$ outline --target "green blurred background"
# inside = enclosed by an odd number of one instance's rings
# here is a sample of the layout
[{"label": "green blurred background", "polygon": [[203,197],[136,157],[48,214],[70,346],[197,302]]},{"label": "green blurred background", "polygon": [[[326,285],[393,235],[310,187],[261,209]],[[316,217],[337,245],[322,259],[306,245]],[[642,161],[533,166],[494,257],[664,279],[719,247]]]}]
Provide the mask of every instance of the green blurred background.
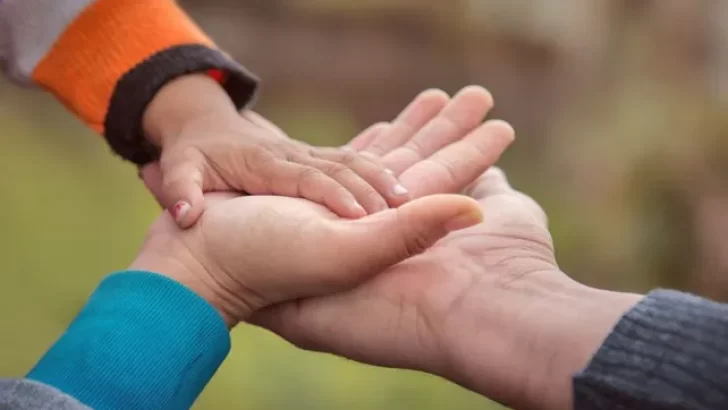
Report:
[{"label": "green blurred background", "polygon": [[[502,163],[515,185],[541,201],[550,216],[561,267],[585,284],[644,292],[657,286],[675,287],[728,301],[728,115],[728,27],[718,17],[728,15],[728,2],[720,0],[551,0],[538,2],[522,0],[188,0],[181,3],[222,46],[264,79],[257,110],[280,124],[291,136],[319,144],[340,144],[371,123],[392,118],[419,90],[436,86],[452,93],[468,83],[482,84],[493,92],[497,104],[492,116],[511,121],[519,136]],[[3,330],[0,334],[0,376],[21,376],[59,335],[103,275],[128,265],[147,227],[159,211],[136,177],[134,168],[112,156],[101,140],[83,127],[49,96],[0,82],[0,268],[4,274],[0,294]],[[299,351],[265,332],[243,326],[234,331],[234,351],[197,404],[197,409],[498,409],[502,407],[437,378],[409,372],[374,368],[323,355]]]}]

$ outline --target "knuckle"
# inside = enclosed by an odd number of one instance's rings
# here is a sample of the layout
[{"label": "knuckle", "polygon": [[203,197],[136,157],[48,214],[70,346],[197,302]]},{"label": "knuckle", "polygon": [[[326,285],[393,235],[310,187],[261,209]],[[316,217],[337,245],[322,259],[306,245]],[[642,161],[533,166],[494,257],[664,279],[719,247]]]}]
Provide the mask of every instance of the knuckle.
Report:
[{"label": "knuckle", "polygon": [[453,183],[460,180],[460,178],[457,165],[449,161],[440,160],[442,161],[438,161],[441,167],[445,172],[450,182]]},{"label": "knuckle", "polygon": [[272,167],[276,161],[276,156],[268,150],[264,149],[250,148],[252,149],[245,150],[244,160],[249,163],[250,167]]},{"label": "knuckle", "polygon": [[344,165],[339,163],[334,162],[325,165],[325,173],[330,176],[334,178],[338,178],[350,176],[354,172],[350,168]]},{"label": "knuckle", "polygon": [[425,152],[426,148],[425,144],[419,139],[417,138],[413,138],[404,145],[403,148],[404,148],[415,153],[416,154],[420,155],[421,152]]},{"label": "knuckle", "polygon": [[372,155],[379,155],[387,151],[386,147],[383,142],[375,142],[365,149],[367,150],[362,152],[363,153],[365,152]]},{"label": "knuckle", "polygon": [[337,153],[337,162],[349,166],[356,164],[363,161],[363,157],[352,152],[347,152],[343,151]]},{"label": "knuckle", "polygon": [[161,188],[161,192],[164,197],[168,200],[177,200],[182,195],[182,191],[184,186],[184,179],[167,179],[162,182]]},{"label": "knuckle", "polygon": [[165,174],[162,180],[162,185],[163,189],[167,189],[175,187],[184,183],[188,178],[186,174],[183,170],[179,168]]},{"label": "knuckle", "polygon": [[324,160],[349,166],[357,163],[361,161],[362,157],[355,152],[350,152],[341,149],[323,148],[309,150],[309,155],[315,158],[319,158]]},{"label": "knuckle", "polygon": [[378,163],[379,162],[381,157],[374,153],[366,151],[362,151],[358,153],[359,157],[366,161]]},{"label": "knuckle", "polygon": [[304,155],[314,158],[328,158],[332,156],[337,150],[333,148],[329,147],[306,147],[308,148],[301,153],[306,154]]},{"label": "knuckle", "polygon": [[405,252],[407,257],[415,256],[421,254],[427,250],[431,245],[431,241],[426,233],[416,229],[414,229],[406,238],[404,245]]},{"label": "knuckle", "polygon": [[365,208],[369,208],[377,210],[384,210],[389,208],[388,204],[384,197],[377,191],[369,186],[365,186],[362,190],[361,194],[359,196],[361,199],[363,205],[365,205]]},{"label": "knuckle", "polygon": [[318,182],[325,178],[326,176],[322,171],[316,168],[310,167],[303,167],[299,172],[297,178],[301,184],[309,183],[313,183]]},{"label": "knuckle", "polygon": [[285,168],[281,167],[277,163],[277,158],[265,149],[253,147],[247,147],[242,150],[241,154],[229,152],[227,158],[226,156],[228,167],[218,167],[217,172],[223,175],[234,176],[246,176],[243,178],[231,178],[235,186],[242,188],[247,192],[257,194],[265,194],[273,192],[274,181],[279,178],[277,174],[284,172]]}]

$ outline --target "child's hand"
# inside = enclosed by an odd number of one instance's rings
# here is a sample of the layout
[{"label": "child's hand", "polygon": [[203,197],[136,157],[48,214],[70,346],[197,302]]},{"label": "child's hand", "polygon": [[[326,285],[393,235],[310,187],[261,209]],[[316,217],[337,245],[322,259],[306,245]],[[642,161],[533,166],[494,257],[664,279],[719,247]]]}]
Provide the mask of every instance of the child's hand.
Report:
[{"label": "child's hand", "polygon": [[223,90],[211,79],[203,75],[192,75],[175,80],[159,92],[145,113],[144,127],[150,139],[162,148],[160,163],[163,182],[161,203],[170,210],[179,226],[188,227],[195,223],[204,210],[204,191],[241,191],[253,194],[279,195],[305,198],[326,206],[341,217],[355,218],[403,204],[409,199],[408,190],[397,182],[395,177],[370,157],[351,151],[329,148],[318,148],[290,139],[277,127],[253,112],[238,113]]},{"label": "child's hand", "polygon": [[258,195],[278,195],[305,198],[326,206],[339,216],[356,218],[402,204],[408,200],[408,191],[397,182],[396,178],[375,162],[362,155],[344,150],[318,148],[290,139],[272,124],[250,111],[241,116],[236,114],[227,119],[213,118],[194,121],[181,132],[175,141],[163,150],[160,163],[163,174],[163,190],[166,204],[172,210],[176,220],[183,227],[193,224],[204,210],[203,191],[240,191]]}]

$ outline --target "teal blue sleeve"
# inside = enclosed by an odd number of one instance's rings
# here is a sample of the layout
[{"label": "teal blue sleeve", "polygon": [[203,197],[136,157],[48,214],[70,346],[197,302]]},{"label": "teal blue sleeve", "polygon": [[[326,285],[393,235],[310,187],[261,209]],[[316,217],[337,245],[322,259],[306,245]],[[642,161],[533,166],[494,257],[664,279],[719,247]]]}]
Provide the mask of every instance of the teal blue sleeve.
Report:
[{"label": "teal blue sleeve", "polygon": [[230,347],[229,331],[222,318],[215,309],[199,296],[180,284],[160,275],[148,272],[128,271],[111,275],[102,282],[67,330],[28,374],[27,378],[56,388],[94,409],[184,409],[190,407],[226,357]]}]

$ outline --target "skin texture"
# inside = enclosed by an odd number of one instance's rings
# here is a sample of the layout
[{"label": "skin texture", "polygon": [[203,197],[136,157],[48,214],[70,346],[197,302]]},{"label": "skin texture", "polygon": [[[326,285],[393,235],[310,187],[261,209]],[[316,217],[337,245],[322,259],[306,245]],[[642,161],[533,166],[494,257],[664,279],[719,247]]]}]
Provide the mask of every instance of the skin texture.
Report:
[{"label": "skin texture", "polygon": [[501,170],[491,168],[464,192],[479,202],[485,220],[469,229],[451,233],[421,254],[389,268],[353,289],[338,294],[286,303],[256,313],[250,321],[276,333],[303,349],[329,352],[370,364],[421,370],[442,376],[507,405],[521,409],[565,409],[571,407],[571,376],[585,365],[619,318],[639,300],[640,296],[592,289],[575,282],[558,269],[544,212],[532,199],[510,188]]},{"label": "skin texture", "polygon": [[[571,407],[571,375],[584,366],[621,315],[637,302],[640,296],[595,290],[571,280],[557,266],[544,212],[532,199],[510,187],[502,171],[490,167],[513,139],[513,129],[498,120],[479,125],[471,119],[483,115],[492,102],[480,88],[467,88],[450,100],[439,91],[424,92],[392,123],[374,125],[352,141],[347,148],[376,159],[412,191],[413,202],[354,221],[342,219],[321,206],[301,199],[278,197],[237,197],[227,193],[208,197],[209,208],[194,228],[180,232],[167,214],[159,218],[132,267],[160,272],[195,290],[220,311],[232,327],[242,319],[271,330],[304,349],[329,352],[370,364],[422,370],[437,374],[511,406],[526,409],[562,409]],[[142,170],[145,183],[157,196],[162,188],[160,167],[154,164]],[[465,195],[427,195],[462,191]]]},{"label": "skin texture", "polygon": [[[208,196],[208,210],[198,224],[187,232],[179,232],[164,214],[152,228],[142,253],[133,267],[165,272],[178,270],[187,276],[181,280],[213,300],[232,325],[260,308],[289,299],[332,292],[351,287],[386,267],[422,251],[450,231],[464,228],[480,221],[481,215],[476,202],[463,196],[456,195],[422,198],[407,204],[353,221],[340,218],[326,209],[301,199],[261,196],[241,197],[229,194]],[[385,141],[404,130],[406,139],[399,137],[402,148],[415,139],[432,136],[430,129],[444,123],[449,129],[427,146],[417,145],[411,157],[388,162],[397,166],[400,172],[393,171],[391,175],[405,181],[412,181],[418,198],[436,192],[456,192],[496,160],[513,139],[513,130],[501,121],[480,122],[492,105],[490,95],[479,86],[465,89],[451,100],[441,91],[428,91],[421,94],[390,124],[371,127],[356,140]],[[145,168],[142,173],[146,184],[161,202],[165,187],[161,166],[154,164]],[[431,184],[418,185],[423,174]],[[469,115],[456,115],[468,109]],[[208,272],[201,275],[189,272]]]},{"label": "skin texture", "polygon": [[[380,124],[369,130],[369,139],[359,139],[358,145],[368,145],[360,150],[315,147],[290,139],[281,129],[254,112],[247,110],[238,115],[229,98],[218,84],[205,75],[189,75],[170,82],[155,97],[144,114],[143,126],[149,140],[161,148],[161,187],[156,196],[162,205],[169,210],[180,227],[187,228],[197,221],[205,208],[204,192],[234,191],[260,195],[278,195],[304,198],[323,205],[342,217],[355,218],[402,205],[415,196],[420,181],[398,181],[397,176],[414,163],[423,160],[459,137],[480,138],[478,131],[482,120],[493,105],[492,98],[486,90],[473,86],[464,89],[450,101],[446,94],[437,90],[426,91],[388,125],[387,139],[374,138],[384,127]],[[385,152],[391,154],[389,162],[396,168],[388,169],[380,160]],[[456,163],[470,156],[456,157],[450,154],[451,162]],[[461,149],[470,146],[461,144],[451,149]],[[470,171],[473,167],[454,168]]]}]

